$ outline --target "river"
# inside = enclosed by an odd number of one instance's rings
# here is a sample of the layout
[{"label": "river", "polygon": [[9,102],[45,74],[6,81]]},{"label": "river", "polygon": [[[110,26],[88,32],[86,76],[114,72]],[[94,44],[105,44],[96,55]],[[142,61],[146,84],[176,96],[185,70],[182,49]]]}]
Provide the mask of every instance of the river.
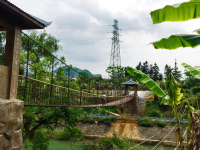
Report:
[{"label": "river", "polygon": [[[53,140],[49,140],[49,146],[48,150],[80,150],[78,144],[82,144],[81,143],[77,143],[77,145],[73,145],[73,149],[71,149],[71,142],[69,141]],[[174,147],[170,147],[161,145],[159,146],[157,146],[159,147],[154,150],[174,150]],[[140,147],[141,149],[142,150],[150,150],[155,146],[153,145],[144,145]],[[25,150],[24,148],[23,150]]]}]

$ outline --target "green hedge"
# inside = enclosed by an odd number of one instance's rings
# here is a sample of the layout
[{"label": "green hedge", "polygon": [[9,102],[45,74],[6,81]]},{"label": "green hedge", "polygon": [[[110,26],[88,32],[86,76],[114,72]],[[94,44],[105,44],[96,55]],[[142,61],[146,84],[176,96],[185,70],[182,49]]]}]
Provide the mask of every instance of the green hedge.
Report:
[{"label": "green hedge", "polygon": [[156,126],[161,127],[165,127],[166,125],[166,123],[162,121],[152,121],[148,118],[143,118],[145,119],[141,118],[138,118],[138,125],[140,126],[151,127]]}]

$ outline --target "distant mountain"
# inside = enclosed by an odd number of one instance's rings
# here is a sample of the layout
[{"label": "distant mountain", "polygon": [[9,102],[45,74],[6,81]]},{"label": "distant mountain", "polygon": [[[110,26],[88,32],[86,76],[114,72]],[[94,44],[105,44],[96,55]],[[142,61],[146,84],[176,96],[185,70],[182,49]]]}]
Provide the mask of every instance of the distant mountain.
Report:
[{"label": "distant mountain", "polygon": [[[70,70],[70,77],[72,78],[76,78],[74,77],[78,75],[79,74],[77,72],[85,72],[88,73],[88,74],[93,76],[93,74],[89,71],[86,69],[82,70],[76,67],[72,68],[75,70],[74,72],[73,70]],[[68,76],[68,72],[66,69],[65,74],[65,76]],[[59,70],[57,69],[53,71],[55,72],[55,73]],[[67,66],[63,66],[63,68],[67,68]],[[77,71],[76,73],[75,71],[76,71]]]}]

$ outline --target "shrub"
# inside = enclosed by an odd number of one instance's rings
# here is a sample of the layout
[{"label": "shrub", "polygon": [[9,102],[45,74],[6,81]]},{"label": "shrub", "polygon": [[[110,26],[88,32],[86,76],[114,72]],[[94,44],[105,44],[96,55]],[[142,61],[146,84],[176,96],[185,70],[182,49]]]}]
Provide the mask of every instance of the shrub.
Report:
[{"label": "shrub", "polygon": [[113,142],[111,138],[107,138],[105,139],[101,139],[99,142],[99,147],[100,149],[111,150],[113,147]]},{"label": "shrub", "polygon": [[111,125],[110,124],[116,121],[116,118],[115,117],[107,118],[93,117],[83,116],[85,117],[81,117],[77,118],[77,121],[85,123],[94,123],[96,121],[99,123],[103,123]]},{"label": "shrub", "polygon": [[156,124],[156,126],[161,127],[165,127],[166,125],[166,123],[162,121],[158,121],[154,124]]},{"label": "shrub", "polygon": [[38,129],[35,133],[34,137],[31,139],[27,139],[25,142],[24,147],[25,149],[38,150],[47,150],[49,145],[49,139],[48,139],[44,136],[43,132],[42,132],[39,130]]},{"label": "shrub", "polygon": [[147,127],[151,127],[155,125],[154,124],[149,118],[143,118],[145,119],[139,118],[138,119],[138,125]]},{"label": "shrub", "polygon": [[149,111],[148,112],[148,116],[151,117],[162,117],[162,113],[157,109],[150,107]]}]

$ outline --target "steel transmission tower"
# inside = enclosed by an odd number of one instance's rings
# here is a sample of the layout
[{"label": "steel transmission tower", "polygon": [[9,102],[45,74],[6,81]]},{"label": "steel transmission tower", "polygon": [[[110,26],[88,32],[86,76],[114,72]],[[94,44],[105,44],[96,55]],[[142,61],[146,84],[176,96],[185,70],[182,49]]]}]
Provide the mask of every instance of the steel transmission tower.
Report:
[{"label": "steel transmission tower", "polygon": [[111,38],[112,40],[111,54],[110,57],[110,65],[108,66],[114,67],[121,66],[121,61],[120,50],[120,46],[119,41],[120,43],[119,38],[119,30],[122,30],[118,28],[118,22],[115,18],[114,23],[115,24],[111,26],[113,26],[113,30],[112,34],[113,32],[113,37]]}]

